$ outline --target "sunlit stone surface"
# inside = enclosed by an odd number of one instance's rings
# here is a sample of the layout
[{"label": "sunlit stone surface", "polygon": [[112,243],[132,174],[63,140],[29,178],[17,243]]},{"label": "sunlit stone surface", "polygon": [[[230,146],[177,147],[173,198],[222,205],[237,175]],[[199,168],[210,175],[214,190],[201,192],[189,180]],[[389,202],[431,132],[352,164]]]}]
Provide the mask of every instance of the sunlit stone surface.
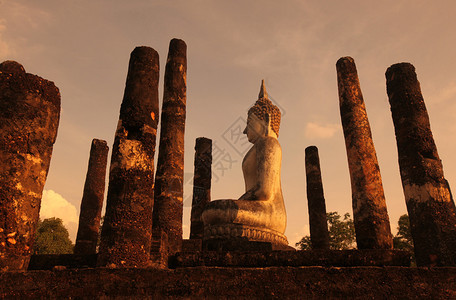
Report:
[{"label": "sunlit stone surface", "polygon": [[159,56],[155,50],[149,47],[136,47],[131,54],[123,101],[121,106],[119,120],[112,151],[109,178],[106,212],[102,230],[98,261],[98,266],[125,267],[146,267],[149,263],[151,242],[152,236],[152,214],[154,199],[154,159],[158,118],[158,104]]},{"label": "sunlit stone surface", "polygon": [[381,176],[363,97],[354,60],[350,57],[343,57],[338,60],[336,65],[338,84],[340,112],[344,134],[352,189],[352,200],[356,238],[358,249],[391,249],[393,245],[389,220],[383,188]]},{"label": "sunlit stone surface", "polygon": [[0,162],[0,226],[0,270],[26,270],[30,259],[39,213],[42,193],[49,168],[53,146],[56,138],[60,113],[60,93],[54,83],[32,74],[26,73],[22,65],[13,61],[6,61],[0,64]]}]

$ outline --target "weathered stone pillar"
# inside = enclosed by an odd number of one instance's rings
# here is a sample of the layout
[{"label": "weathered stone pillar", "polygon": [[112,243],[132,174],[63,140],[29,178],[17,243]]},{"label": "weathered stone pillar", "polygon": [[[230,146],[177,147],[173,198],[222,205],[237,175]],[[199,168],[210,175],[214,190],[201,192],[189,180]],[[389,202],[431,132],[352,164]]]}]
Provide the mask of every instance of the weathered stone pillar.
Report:
[{"label": "weathered stone pillar", "polygon": [[187,68],[186,49],[187,47],[184,41],[177,39],[172,39],[170,43],[165,73],[163,103],[162,108],[160,140],[155,186],[155,205],[153,213],[153,220],[154,236],[160,238],[162,230],[168,237],[169,253],[172,254],[181,250],[182,238],[183,196],[184,152],[184,136],[186,112],[186,74]]},{"label": "weathered stone pillar", "polygon": [[204,225],[201,216],[205,206],[211,199],[210,190],[211,192],[211,178],[212,156],[212,140],[204,137],[196,138],[194,166],[193,189],[193,194],[191,216],[190,239],[203,239]]},{"label": "weathered stone pillar", "polygon": [[74,251],[75,254],[95,254],[98,239],[101,216],[101,212],[103,204],[104,196],[107,159],[109,148],[106,141],[93,138],[91,146],[89,162],[88,167],[81,204],[78,229]]},{"label": "weathered stone pillar", "polygon": [[392,238],[380,172],[367,115],[354,61],[351,57],[342,57],[336,63],[340,106],[340,111],[344,134],[351,180],[354,221],[358,249],[392,249]]},{"label": "weathered stone pillar", "polygon": [[306,171],[307,193],[309,218],[311,242],[313,249],[329,249],[329,235],[327,221],[325,201],[322,182],[318,149],[316,146],[310,146],[305,149],[305,165]]},{"label": "weathered stone pillar", "polygon": [[60,94],[58,89],[53,83],[42,78],[25,72],[24,68],[19,63],[12,61],[6,61],[0,64],[0,229],[0,270],[26,270],[31,256],[36,228],[38,220],[43,188],[46,180],[51,158],[53,146],[57,134],[60,112]]},{"label": "weathered stone pillar", "polygon": [[148,47],[137,47],[131,54],[123,101],[121,107],[119,120],[112,151],[106,212],[103,224],[98,260],[98,266],[109,265],[119,267],[143,267],[149,264],[152,228],[154,159],[159,108],[158,101],[159,57],[157,52],[153,49]]},{"label": "weathered stone pillar", "polygon": [[387,91],[391,108],[397,143],[400,170],[403,188],[409,216],[417,264],[419,266],[456,266],[456,210],[448,182],[444,179],[443,167],[436,148],[430,127],[429,119],[414,67],[408,63],[393,64],[386,72]]}]

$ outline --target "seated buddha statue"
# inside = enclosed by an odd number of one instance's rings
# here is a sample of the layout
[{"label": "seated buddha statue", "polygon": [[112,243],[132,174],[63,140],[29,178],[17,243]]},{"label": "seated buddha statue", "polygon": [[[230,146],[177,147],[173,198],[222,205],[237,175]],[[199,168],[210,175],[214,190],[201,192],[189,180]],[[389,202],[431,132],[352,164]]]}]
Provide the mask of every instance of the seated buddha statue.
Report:
[{"label": "seated buddha statue", "polygon": [[242,168],[245,184],[245,193],[236,200],[232,199],[224,199],[211,201],[206,206],[202,214],[202,218],[204,225],[204,231],[203,242],[213,240],[237,240],[267,242],[271,243],[273,248],[279,248],[288,244],[284,233],[286,226],[286,215],[281,186],[281,161],[282,153],[278,138],[281,115],[279,108],[269,100],[263,81],[262,82],[258,101],[249,109],[246,128],[243,133],[247,135],[248,141],[254,145],[246,154],[242,163]]}]

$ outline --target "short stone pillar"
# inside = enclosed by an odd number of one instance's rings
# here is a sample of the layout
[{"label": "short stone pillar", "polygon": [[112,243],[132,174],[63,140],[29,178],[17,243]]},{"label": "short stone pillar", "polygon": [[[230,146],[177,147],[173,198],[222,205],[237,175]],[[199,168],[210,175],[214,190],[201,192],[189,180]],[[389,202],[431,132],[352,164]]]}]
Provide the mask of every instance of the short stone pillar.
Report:
[{"label": "short stone pillar", "polygon": [[159,58],[158,54],[154,49],[147,47],[137,47],[131,54],[123,101],[121,106],[119,120],[112,151],[106,212],[102,228],[101,243],[97,262],[99,266],[126,267],[144,267],[149,264],[152,233],[152,222],[154,174],[154,158],[159,109],[158,98]]},{"label": "short stone pillar", "polygon": [[203,239],[204,225],[201,216],[205,206],[211,199],[211,184],[212,150],[212,140],[204,137],[196,138],[195,151],[194,166],[193,189],[193,194],[191,216],[190,239]]},{"label": "short stone pillar", "polygon": [[369,123],[354,60],[350,57],[342,57],[336,63],[340,106],[340,111],[347,153],[351,182],[355,232],[358,249],[391,249],[393,244],[390,226],[379,167],[373,142]]},{"label": "short stone pillar", "polygon": [[107,159],[109,148],[106,141],[97,139],[92,140],[87,174],[84,187],[80,210],[78,229],[74,251],[74,254],[96,254],[96,249],[98,240],[101,216],[101,212],[103,204],[105,188],[105,183]]},{"label": "short stone pillar", "polygon": [[53,146],[57,134],[60,112],[60,92],[53,82],[25,72],[23,66],[13,61],[6,61],[0,64],[0,213],[0,270],[26,270],[31,256],[36,228],[38,220],[42,194],[50,164]]},{"label": "short stone pillar", "polygon": [[448,183],[444,177],[442,163],[439,157],[430,127],[429,119],[414,66],[406,62],[390,66],[386,72],[387,89],[395,130],[398,151],[400,171],[413,239],[417,266],[456,266],[456,209]]},{"label": "short stone pillar", "polygon": [[330,243],[327,221],[325,201],[323,189],[320,165],[318,150],[317,146],[310,146],[305,149],[305,165],[306,173],[307,191],[308,207],[310,230],[310,234],[312,249],[329,249]]},{"label": "short stone pillar", "polygon": [[162,231],[168,236],[169,253],[172,254],[181,250],[182,240],[183,196],[184,154],[184,136],[186,112],[186,78],[187,66],[186,51],[187,47],[184,41],[177,39],[172,39],[170,43],[165,73],[163,102],[162,109],[160,139],[155,186],[155,201],[153,215],[153,225],[154,239],[162,236]]}]

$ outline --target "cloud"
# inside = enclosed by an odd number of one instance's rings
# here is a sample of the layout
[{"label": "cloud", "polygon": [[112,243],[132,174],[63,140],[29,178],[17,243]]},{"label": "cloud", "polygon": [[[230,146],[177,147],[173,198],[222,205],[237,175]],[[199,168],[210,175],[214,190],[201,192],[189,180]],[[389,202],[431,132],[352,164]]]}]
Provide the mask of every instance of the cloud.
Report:
[{"label": "cloud", "polygon": [[328,139],[334,136],[335,133],[339,130],[340,126],[339,124],[324,124],[322,125],[311,122],[310,122],[306,124],[305,130],[305,134],[306,138],[313,139]]},{"label": "cloud", "polygon": [[307,235],[310,235],[310,230],[309,225],[303,225],[299,230],[292,233],[287,233],[287,237],[289,245],[289,246],[293,247],[297,247],[294,245],[299,242],[302,238],[303,237]]},{"label": "cloud", "polygon": [[456,82],[451,82],[440,91],[433,99],[435,102],[440,103],[440,102],[453,101],[456,97]]},{"label": "cloud", "polygon": [[44,190],[42,197],[40,213],[40,218],[42,219],[54,217],[62,219],[64,225],[68,230],[70,235],[70,239],[74,242],[76,237],[78,225],[78,213],[76,207],[64,198],[63,196],[52,190]]},{"label": "cloud", "polygon": [[51,27],[52,15],[43,9],[44,3],[35,4],[32,2],[24,4],[17,1],[0,1],[0,10],[3,14],[0,18],[0,61],[12,59],[16,59],[16,57],[30,57],[30,53],[34,54],[38,52],[44,52],[46,42],[42,35],[43,32],[49,32],[49,28]]},{"label": "cloud", "polygon": [[6,30],[5,20],[1,19],[0,20],[0,62],[5,60],[10,56],[12,55],[12,50],[9,44],[6,42],[3,34]]}]

